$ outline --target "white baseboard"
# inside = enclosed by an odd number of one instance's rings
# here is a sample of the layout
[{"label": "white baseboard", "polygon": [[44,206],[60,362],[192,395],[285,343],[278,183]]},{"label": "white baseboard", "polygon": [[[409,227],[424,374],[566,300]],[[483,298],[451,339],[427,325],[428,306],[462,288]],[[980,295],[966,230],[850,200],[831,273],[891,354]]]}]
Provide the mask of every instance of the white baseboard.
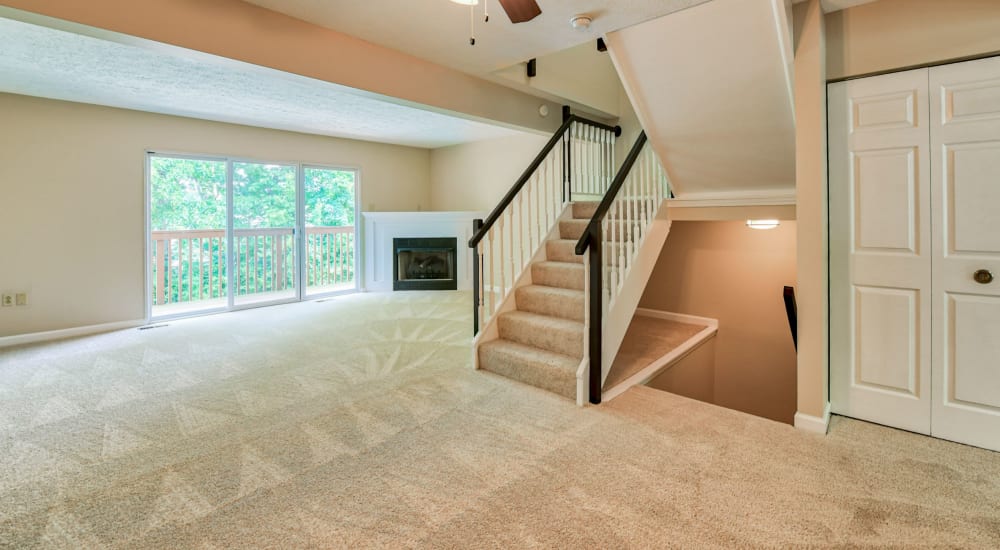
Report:
[{"label": "white baseboard", "polygon": [[55,340],[88,335],[137,327],[146,324],[146,320],[132,320],[78,327],[73,328],[0,337],[0,348]]},{"label": "white baseboard", "polygon": [[830,404],[828,401],[824,408],[824,412],[822,417],[805,414],[801,412],[796,412],[794,419],[794,424],[795,428],[808,432],[817,433],[825,435],[828,431],[830,420]]}]

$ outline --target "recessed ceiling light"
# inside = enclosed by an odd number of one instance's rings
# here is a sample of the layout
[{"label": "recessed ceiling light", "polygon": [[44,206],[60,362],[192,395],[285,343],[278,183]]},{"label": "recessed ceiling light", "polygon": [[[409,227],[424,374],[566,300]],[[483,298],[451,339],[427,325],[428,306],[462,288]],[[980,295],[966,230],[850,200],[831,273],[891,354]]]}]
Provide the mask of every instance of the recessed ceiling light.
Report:
[{"label": "recessed ceiling light", "polygon": [[449,0],[452,2],[457,4],[466,5],[478,5],[479,1],[480,0]]}]

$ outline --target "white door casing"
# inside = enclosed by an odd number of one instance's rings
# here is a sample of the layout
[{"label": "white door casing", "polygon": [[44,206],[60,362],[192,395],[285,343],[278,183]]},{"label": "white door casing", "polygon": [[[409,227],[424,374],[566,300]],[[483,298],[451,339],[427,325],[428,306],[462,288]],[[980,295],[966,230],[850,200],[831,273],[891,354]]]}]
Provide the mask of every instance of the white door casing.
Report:
[{"label": "white door casing", "polygon": [[831,412],[927,434],[931,427],[931,236],[927,69],[922,69],[832,84],[828,88],[830,180]]},{"label": "white door casing", "polygon": [[[931,182],[934,235],[933,246],[933,336],[932,345],[933,395],[931,432],[934,436],[1000,451],[1000,228],[997,223],[1000,219],[1000,57],[932,68],[930,73],[932,177]],[[977,283],[972,275],[981,268],[989,271],[998,279],[988,284]]]}]

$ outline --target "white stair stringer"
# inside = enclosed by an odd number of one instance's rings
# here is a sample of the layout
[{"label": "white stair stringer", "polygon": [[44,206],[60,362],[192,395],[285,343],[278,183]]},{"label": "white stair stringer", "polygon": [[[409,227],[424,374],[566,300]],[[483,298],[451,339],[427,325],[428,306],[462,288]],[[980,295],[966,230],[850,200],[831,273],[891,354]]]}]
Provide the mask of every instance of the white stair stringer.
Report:
[{"label": "white stair stringer", "polygon": [[605,382],[651,275],[670,231],[671,222],[667,217],[668,210],[666,199],[660,203],[654,218],[638,244],[636,255],[626,271],[621,289],[609,303],[604,314],[604,321],[601,360],[602,372],[601,383]]}]

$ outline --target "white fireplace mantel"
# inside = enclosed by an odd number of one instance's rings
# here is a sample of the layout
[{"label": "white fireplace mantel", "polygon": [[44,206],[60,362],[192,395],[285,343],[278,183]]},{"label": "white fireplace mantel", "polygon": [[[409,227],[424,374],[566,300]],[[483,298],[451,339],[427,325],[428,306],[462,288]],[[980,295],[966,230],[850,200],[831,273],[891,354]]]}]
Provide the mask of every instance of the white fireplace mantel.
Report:
[{"label": "white fireplace mantel", "polygon": [[472,258],[467,244],[472,235],[472,220],[485,218],[486,214],[482,212],[475,212],[441,211],[443,212],[363,212],[365,252],[364,291],[392,291],[393,283],[393,238],[440,237],[453,237],[457,239],[457,289],[469,291],[472,287]]}]

